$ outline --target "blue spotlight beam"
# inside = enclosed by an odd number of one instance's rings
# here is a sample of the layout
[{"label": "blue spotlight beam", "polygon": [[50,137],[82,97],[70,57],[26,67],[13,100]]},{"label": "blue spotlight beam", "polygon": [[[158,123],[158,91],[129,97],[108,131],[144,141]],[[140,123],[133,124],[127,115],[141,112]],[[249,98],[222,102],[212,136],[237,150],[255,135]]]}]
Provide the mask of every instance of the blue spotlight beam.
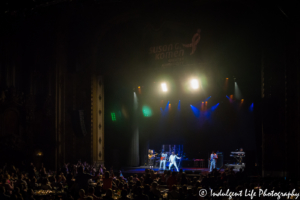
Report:
[{"label": "blue spotlight beam", "polygon": [[251,113],[254,109],[254,103],[252,103],[249,108],[249,109]]},{"label": "blue spotlight beam", "polygon": [[191,108],[195,116],[195,117],[199,118],[200,116],[200,110],[194,106],[192,105],[190,105]]},{"label": "blue spotlight beam", "polygon": [[216,109],[219,105],[219,103],[217,103],[217,104],[211,107],[211,111],[217,110]]},{"label": "blue spotlight beam", "polygon": [[161,107],[161,110],[163,115],[166,115],[168,113],[169,109],[169,100],[166,105],[164,110],[163,111]]},{"label": "blue spotlight beam", "polygon": [[209,97],[204,100],[204,101],[208,101],[211,97],[210,95]]},{"label": "blue spotlight beam", "polygon": [[178,105],[178,109],[179,111],[181,107],[180,106],[180,101],[179,99]]},{"label": "blue spotlight beam", "polygon": [[169,110],[169,101],[168,101],[164,110],[165,112]]},{"label": "blue spotlight beam", "polygon": [[226,95],[226,97],[229,101],[231,103],[234,101],[229,97]]}]

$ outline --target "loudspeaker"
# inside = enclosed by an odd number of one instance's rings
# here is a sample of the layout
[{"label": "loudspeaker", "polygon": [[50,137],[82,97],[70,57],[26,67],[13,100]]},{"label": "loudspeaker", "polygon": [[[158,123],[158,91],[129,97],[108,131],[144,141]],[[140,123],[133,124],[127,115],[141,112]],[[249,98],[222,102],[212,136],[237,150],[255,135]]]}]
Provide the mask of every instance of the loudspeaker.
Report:
[{"label": "loudspeaker", "polygon": [[84,112],[84,110],[75,110],[77,111],[73,111],[72,116],[73,132],[74,130],[75,135],[79,136],[80,137],[86,136],[87,134],[85,123]]},{"label": "loudspeaker", "polygon": [[217,158],[216,168],[221,168],[223,165],[223,154],[218,154],[218,160]]}]

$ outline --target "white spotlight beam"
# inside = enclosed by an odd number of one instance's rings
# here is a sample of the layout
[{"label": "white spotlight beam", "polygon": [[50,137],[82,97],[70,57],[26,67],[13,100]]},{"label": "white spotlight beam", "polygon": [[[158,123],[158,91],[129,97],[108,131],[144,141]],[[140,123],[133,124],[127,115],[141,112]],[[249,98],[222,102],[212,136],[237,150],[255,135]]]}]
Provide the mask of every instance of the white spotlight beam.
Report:
[{"label": "white spotlight beam", "polygon": [[164,92],[168,91],[166,83],[161,83],[162,91]]},{"label": "white spotlight beam", "polygon": [[192,79],[190,83],[192,88],[194,89],[198,89],[199,87],[199,83],[197,79]]}]

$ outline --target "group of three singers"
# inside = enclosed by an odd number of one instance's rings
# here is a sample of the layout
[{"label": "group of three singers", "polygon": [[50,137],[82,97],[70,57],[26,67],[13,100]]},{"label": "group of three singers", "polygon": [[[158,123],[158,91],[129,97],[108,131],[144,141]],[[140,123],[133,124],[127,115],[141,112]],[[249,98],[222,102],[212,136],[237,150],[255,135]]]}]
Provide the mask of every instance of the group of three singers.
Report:
[{"label": "group of three singers", "polygon": [[[181,159],[181,157],[176,156],[174,150],[171,155],[170,155],[168,159],[170,163],[169,166],[169,170],[174,164],[174,168],[175,167],[177,171],[179,171],[178,168],[176,161],[176,159]],[[166,168],[166,163],[168,155],[168,154],[163,151],[162,151],[160,159],[160,165],[159,170],[163,169],[164,171]],[[150,168],[153,168],[154,161],[152,156],[151,155],[147,157],[149,157],[149,164]]]}]

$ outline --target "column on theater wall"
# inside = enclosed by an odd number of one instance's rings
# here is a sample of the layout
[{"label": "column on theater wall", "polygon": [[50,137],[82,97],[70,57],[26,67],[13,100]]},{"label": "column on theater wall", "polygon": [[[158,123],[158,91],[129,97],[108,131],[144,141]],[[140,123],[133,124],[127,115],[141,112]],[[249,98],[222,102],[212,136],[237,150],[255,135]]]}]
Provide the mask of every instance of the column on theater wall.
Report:
[{"label": "column on theater wall", "polygon": [[92,151],[92,160],[98,164],[103,164],[104,162],[104,84],[103,77],[92,73],[91,78],[91,129]]}]

